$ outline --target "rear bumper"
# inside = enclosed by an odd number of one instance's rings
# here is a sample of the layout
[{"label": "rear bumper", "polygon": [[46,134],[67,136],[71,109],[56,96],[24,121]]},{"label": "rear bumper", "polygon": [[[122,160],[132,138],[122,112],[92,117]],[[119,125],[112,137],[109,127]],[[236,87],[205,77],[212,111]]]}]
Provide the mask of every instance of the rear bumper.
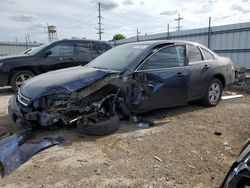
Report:
[{"label": "rear bumper", "polygon": [[1,71],[0,72],[0,87],[7,86],[8,84],[9,79],[9,75]]}]

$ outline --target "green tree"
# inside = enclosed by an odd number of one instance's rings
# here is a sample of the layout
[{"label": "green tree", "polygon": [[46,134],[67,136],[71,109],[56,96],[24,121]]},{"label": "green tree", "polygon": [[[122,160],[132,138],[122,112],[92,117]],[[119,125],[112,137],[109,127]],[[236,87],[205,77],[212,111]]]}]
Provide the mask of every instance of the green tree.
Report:
[{"label": "green tree", "polygon": [[112,40],[114,41],[115,40],[119,40],[127,38],[123,35],[121,34],[117,34],[115,35],[114,35]]}]

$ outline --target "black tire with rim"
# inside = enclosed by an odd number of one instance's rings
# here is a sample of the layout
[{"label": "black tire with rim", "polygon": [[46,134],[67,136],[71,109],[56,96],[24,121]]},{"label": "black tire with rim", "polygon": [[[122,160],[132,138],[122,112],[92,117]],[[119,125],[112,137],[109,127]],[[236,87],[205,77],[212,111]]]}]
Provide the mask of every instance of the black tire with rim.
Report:
[{"label": "black tire with rim", "polygon": [[12,88],[16,93],[18,90],[24,82],[25,81],[35,76],[34,73],[28,70],[22,70],[15,72],[12,76],[10,82],[10,84]]},{"label": "black tire with rim", "polygon": [[94,123],[88,123],[87,125],[79,124],[78,127],[79,132],[82,134],[93,136],[103,136],[111,134],[118,130],[120,126],[120,120],[118,115],[113,115],[115,116],[111,117],[107,120],[102,122]]},{"label": "black tire with rim", "polygon": [[221,81],[219,79],[215,78],[213,78],[209,83],[207,88],[203,99],[202,100],[203,104],[204,104],[211,107],[214,106],[216,106],[219,102],[221,98],[223,90],[223,86]]}]

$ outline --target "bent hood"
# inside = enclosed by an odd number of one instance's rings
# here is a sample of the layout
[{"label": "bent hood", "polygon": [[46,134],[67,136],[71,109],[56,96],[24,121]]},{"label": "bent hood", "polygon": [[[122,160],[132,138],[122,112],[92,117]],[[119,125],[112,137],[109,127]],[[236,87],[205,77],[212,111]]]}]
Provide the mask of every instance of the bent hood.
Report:
[{"label": "bent hood", "polygon": [[65,89],[70,92],[76,91],[85,87],[93,83],[109,74],[110,72],[105,70],[88,67],[81,66],[77,66],[77,67],[68,68],[50,72],[43,74],[37,76],[27,81],[20,89],[21,94],[26,97],[32,100],[36,99],[44,95],[52,90],[56,90],[61,89],[65,90]]}]

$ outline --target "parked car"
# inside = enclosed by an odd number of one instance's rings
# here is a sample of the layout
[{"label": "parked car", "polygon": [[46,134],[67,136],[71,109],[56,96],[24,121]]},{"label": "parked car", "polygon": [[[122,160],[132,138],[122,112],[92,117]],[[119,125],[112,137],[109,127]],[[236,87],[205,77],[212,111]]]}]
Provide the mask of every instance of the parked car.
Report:
[{"label": "parked car", "polygon": [[[234,69],[232,61],[228,58],[220,56],[203,46],[197,43],[177,41],[162,41],[151,41],[126,44],[113,48],[95,59],[85,66],[59,70],[40,75],[29,80],[21,87],[18,95],[11,98],[9,104],[9,111],[15,121],[18,117],[19,118],[34,125],[50,126],[56,123],[61,122],[67,125],[76,122],[80,122],[86,126],[90,122],[95,123],[108,120],[118,114],[126,115],[135,114],[160,108],[162,108],[186,105],[190,101],[197,100],[201,100],[208,106],[216,106],[219,102],[224,88],[234,80]],[[113,126],[109,123],[102,126]],[[103,127],[101,131],[106,130]]]},{"label": "parked car", "polygon": [[233,164],[227,174],[223,182],[220,186],[220,188],[245,188],[250,187],[250,138],[246,143],[244,147],[242,149],[237,159]]},{"label": "parked car", "polygon": [[79,65],[84,65],[107,50],[111,49],[111,45],[105,42],[100,41],[88,40],[61,40],[56,42],[45,44],[27,50],[22,54],[11,56],[7,56],[0,58],[0,87],[4,86],[11,85],[14,90],[17,91],[23,83],[25,81],[39,74],[55,70],[74,66]]}]

